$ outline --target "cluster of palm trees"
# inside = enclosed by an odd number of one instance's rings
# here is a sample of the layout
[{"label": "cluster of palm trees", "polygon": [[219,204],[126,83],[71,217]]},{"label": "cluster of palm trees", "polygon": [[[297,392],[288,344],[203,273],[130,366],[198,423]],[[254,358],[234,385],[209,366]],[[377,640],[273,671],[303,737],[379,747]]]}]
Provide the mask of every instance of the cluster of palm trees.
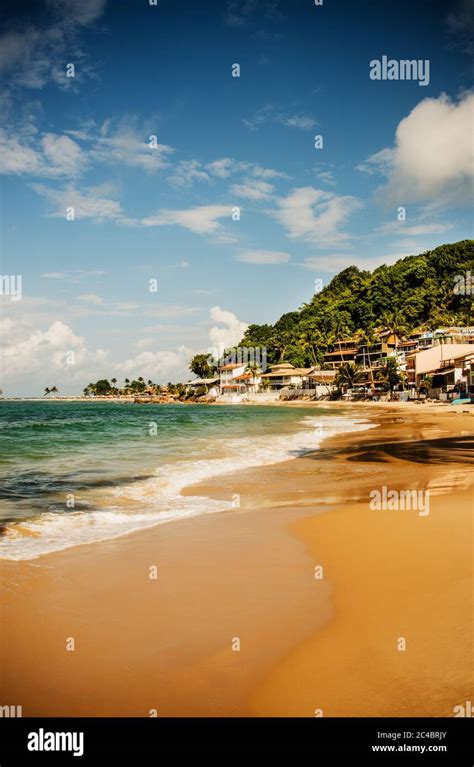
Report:
[{"label": "cluster of palm trees", "polygon": [[[405,374],[399,370],[398,364],[395,358],[391,357],[384,360],[384,365],[376,370],[375,374],[370,369],[370,381],[372,388],[377,381],[382,384],[384,388],[392,392],[398,384],[404,382]],[[353,362],[346,362],[339,367],[336,374],[335,384],[344,394],[348,389],[352,389],[364,376],[363,369]]]},{"label": "cluster of palm trees", "polygon": [[83,392],[84,396],[121,396],[147,394],[158,395],[166,393],[173,394],[181,393],[182,384],[174,384],[170,382],[165,387],[155,383],[150,379],[146,380],[141,376],[135,379],[125,378],[122,387],[117,387],[117,378],[105,379],[101,379],[94,383],[90,383],[84,388]]}]

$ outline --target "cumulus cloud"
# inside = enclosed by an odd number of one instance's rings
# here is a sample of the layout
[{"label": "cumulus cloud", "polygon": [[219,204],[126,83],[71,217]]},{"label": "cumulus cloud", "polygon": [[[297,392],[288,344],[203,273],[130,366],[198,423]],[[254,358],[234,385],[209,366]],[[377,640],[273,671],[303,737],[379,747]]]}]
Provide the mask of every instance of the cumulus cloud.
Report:
[{"label": "cumulus cloud", "polygon": [[[170,379],[183,380],[189,376],[187,367],[194,350],[185,346],[179,346],[170,351],[141,351],[137,356],[128,358],[123,362],[112,361],[105,350],[90,348],[84,337],[77,335],[69,325],[59,319],[45,325],[34,312],[23,313],[0,319],[0,364],[5,392],[9,390],[31,394],[41,395],[46,386],[56,385],[61,393],[82,391],[89,381],[104,377],[119,376],[152,378],[163,383]],[[154,341],[142,339],[138,344],[141,349]]]},{"label": "cumulus cloud", "polygon": [[[0,174],[28,175],[45,178],[76,177],[95,165],[115,165],[132,167],[149,173],[153,173],[169,166],[168,157],[174,150],[168,145],[149,141],[153,134],[138,130],[133,120],[127,119],[115,124],[109,119],[100,128],[90,124],[86,130],[70,130],[60,134],[49,132],[41,133],[31,119],[24,125],[19,123],[0,129]],[[186,176],[191,177],[193,172],[193,163],[178,165],[175,174],[177,183],[185,186]],[[194,174],[199,175],[196,168]]]},{"label": "cumulus cloud", "polygon": [[395,146],[378,152],[359,167],[363,171],[384,173],[387,177],[387,184],[380,189],[388,201],[401,203],[423,201],[442,197],[445,202],[465,201],[471,198],[474,175],[474,157],[472,135],[472,118],[474,107],[474,93],[468,93],[456,102],[444,94],[437,98],[425,98],[398,125],[395,138]]},{"label": "cumulus cloud", "polygon": [[71,384],[81,380],[85,375],[103,364],[107,358],[103,350],[93,351],[87,348],[84,338],[76,335],[69,326],[58,320],[54,322],[45,330],[39,330],[26,320],[19,320],[6,317],[0,321],[0,334],[4,340],[0,349],[3,372],[3,378],[7,381],[22,376],[37,374],[35,381],[46,382],[57,385],[61,383]]},{"label": "cumulus cloud", "polygon": [[286,230],[288,237],[318,244],[322,247],[337,247],[349,239],[349,235],[344,232],[343,228],[351,214],[361,207],[361,203],[354,197],[337,195],[333,193],[311,187],[300,187],[292,190],[288,196],[277,200],[278,211],[271,213]]},{"label": "cumulus cloud", "polygon": [[218,306],[215,306],[210,309],[210,320],[219,324],[212,326],[209,330],[209,337],[211,344],[209,351],[217,359],[223,355],[225,349],[236,347],[241,340],[248,326],[248,324],[238,319],[234,313],[222,309]]},{"label": "cumulus cloud", "polygon": [[281,264],[287,263],[290,259],[290,255],[286,252],[257,249],[258,250],[243,250],[238,256],[238,260],[243,262],[262,265]]},{"label": "cumulus cloud", "polygon": [[16,175],[31,175],[39,177],[52,178],[77,175],[86,165],[86,158],[79,145],[66,135],[47,133],[40,138],[34,136],[31,130],[20,132],[13,130],[0,129],[0,173]]},{"label": "cumulus cloud", "polygon": [[129,378],[141,376],[163,382],[172,378],[181,377],[179,378],[187,377],[187,369],[189,360],[193,353],[191,349],[185,346],[179,346],[176,350],[151,352],[147,351],[140,352],[137,356],[128,359],[124,362],[117,365],[116,370]]}]

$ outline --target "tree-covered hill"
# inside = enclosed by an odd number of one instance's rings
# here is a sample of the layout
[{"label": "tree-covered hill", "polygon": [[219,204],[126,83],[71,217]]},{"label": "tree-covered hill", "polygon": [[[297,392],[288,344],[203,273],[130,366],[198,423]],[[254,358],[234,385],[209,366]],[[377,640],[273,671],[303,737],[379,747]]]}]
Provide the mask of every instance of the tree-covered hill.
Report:
[{"label": "tree-covered hill", "polygon": [[268,360],[270,364],[284,360],[300,367],[322,362],[324,352],[333,348],[337,339],[357,334],[362,339],[383,328],[398,331],[401,336],[419,328],[430,329],[445,325],[467,325],[471,323],[472,300],[469,276],[464,294],[459,288],[459,279],[466,279],[467,272],[474,272],[474,240],[464,240],[456,243],[443,245],[431,251],[401,259],[392,266],[383,265],[371,272],[352,266],[335,276],[329,284],[298,310],[285,314],[273,325],[250,325],[239,346],[267,347]]}]

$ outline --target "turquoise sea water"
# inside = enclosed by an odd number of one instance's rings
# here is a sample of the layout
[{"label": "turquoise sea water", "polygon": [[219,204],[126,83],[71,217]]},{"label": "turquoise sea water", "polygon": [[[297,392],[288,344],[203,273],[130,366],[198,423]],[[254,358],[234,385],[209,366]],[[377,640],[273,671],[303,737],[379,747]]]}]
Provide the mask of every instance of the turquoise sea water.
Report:
[{"label": "turquoise sea water", "polygon": [[230,406],[137,405],[129,403],[2,401],[0,408],[0,557],[26,559],[80,544],[110,538],[177,518],[227,509],[232,503],[180,495],[184,487],[210,477],[248,467],[278,462],[317,448],[322,438],[338,431],[367,428],[327,409]]}]

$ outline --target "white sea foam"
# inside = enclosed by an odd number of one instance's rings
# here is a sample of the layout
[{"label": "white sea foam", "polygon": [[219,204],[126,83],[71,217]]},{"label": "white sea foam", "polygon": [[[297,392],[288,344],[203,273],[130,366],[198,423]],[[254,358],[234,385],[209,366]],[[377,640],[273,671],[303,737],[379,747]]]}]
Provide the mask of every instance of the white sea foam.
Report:
[{"label": "white sea foam", "polygon": [[210,478],[248,468],[273,464],[293,458],[318,448],[322,440],[337,433],[363,431],[373,427],[370,423],[341,416],[309,417],[301,421],[301,431],[277,436],[259,436],[219,439],[216,445],[220,457],[212,458],[212,444],[208,445],[209,458],[186,460],[160,466],[151,478],[112,490],[106,508],[89,512],[45,513],[32,520],[11,524],[0,540],[0,559],[21,560],[34,559],[48,553],[59,551],[78,545],[115,538],[156,525],[201,514],[225,511],[232,507],[232,501],[214,500],[201,496],[184,496],[180,493],[184,488]]}]

